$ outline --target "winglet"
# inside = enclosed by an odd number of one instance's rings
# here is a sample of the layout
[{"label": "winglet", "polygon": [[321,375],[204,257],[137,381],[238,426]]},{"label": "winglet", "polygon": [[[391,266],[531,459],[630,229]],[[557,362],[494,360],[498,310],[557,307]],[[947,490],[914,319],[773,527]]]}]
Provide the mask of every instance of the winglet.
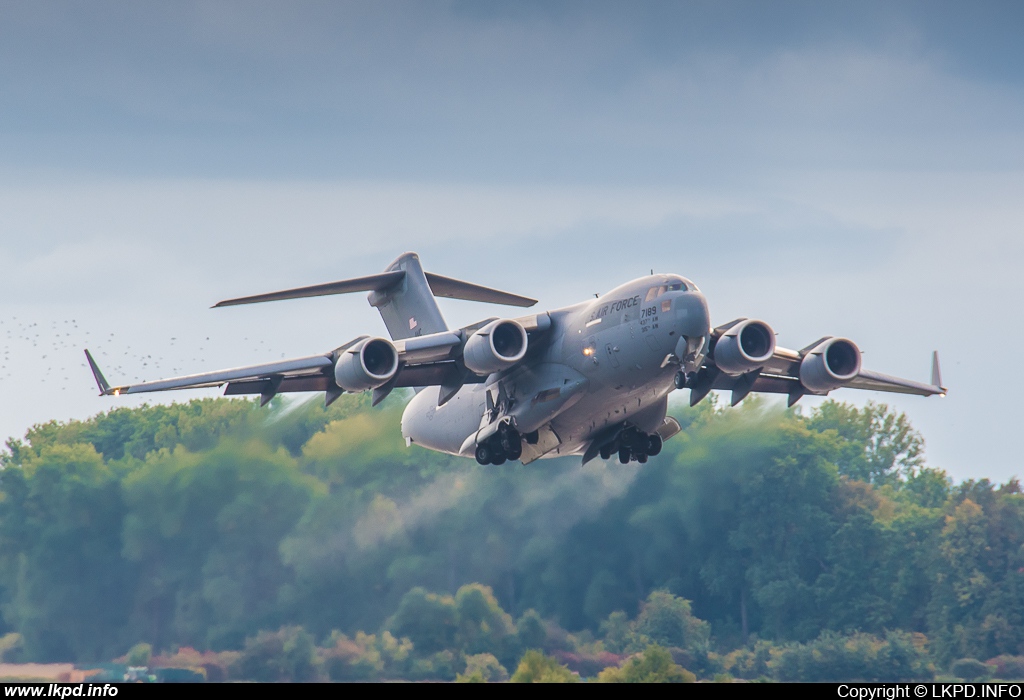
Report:
[{"label": "winglet", "polygon": [[95,380],[100,391],[100,396],[110,395],[112,392],[110,387],[88,349],[84,351]]},{"label": "winglet", "polygon": [[946,392],[946,388],[942,384],[938,353],[937,351],[933,351],[931,378],[931,384],[935,387],[941,389],[941,396],[945,396]]}]

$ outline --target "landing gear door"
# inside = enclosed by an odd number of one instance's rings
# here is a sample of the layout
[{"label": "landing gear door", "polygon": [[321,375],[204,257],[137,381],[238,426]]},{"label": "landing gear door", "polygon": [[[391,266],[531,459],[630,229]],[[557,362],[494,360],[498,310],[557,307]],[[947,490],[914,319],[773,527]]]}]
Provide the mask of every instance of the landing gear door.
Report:
[{"label": "landing gear door", "polygon": [[667,441],[672,437],[681,432],[681,426],[675,418],[668,416],[655,431],[662,439],[663,441]]},{"label": "landing gear door", "polygon": [[552,451],[557,449],[561,442],[560,438],[550,426],[546,425],[538,430],[538,438],[535,444],[524,441],[521,459],[522,464],[526,465],[538,459],[544,455]]}]

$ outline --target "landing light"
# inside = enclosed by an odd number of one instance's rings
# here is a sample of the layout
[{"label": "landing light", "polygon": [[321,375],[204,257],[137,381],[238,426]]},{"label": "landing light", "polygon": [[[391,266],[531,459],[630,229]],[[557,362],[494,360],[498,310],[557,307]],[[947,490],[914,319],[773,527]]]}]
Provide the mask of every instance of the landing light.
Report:
[{"label": "landing light", "polygon": [[115,389],[113,392],[114,397],[115,396],[119,396],[120,391],[119,389]]},{"label": "landing light", "polygon": [[594,354],[594,348],[591,347],[587,347],[583,349],[583,354],[586,356],[590,356]]}]

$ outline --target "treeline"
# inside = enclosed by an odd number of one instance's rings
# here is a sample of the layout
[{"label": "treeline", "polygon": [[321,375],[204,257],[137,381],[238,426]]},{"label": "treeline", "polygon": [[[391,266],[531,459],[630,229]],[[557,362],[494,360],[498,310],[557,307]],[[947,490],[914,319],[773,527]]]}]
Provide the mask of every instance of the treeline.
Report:
[{"label": "treeline", "polygon": [[[159,654],[242,654],[222,669],[256,678],[255,666],[239,665],[259,644],[306,648],[315,677],[503,678],[530,660],[537,674],[565,667],[583,674],[659,672],[793,679],[930,677],[979,658],[1006,675],[1024,649],[1024,500],[1016,480],[997,486],[985,480],[953,484],[942,471],[925,466],[922,440],[903,416],[873,403],[862,409],[831,401],[805,414],[749,401],[734,410],[708,403],[675,412],[685,429],[646,465],[556,460],[488,467],[403,445],[398,428],[400,400],[372,410],[364,397],[346,396],[325,410],[320,402],[275,401],[264,410],[247,401],[221,399],[111,411],[84,421],[38,425],[0,455],[0,604],[5,632],[20,634],[20,646],[5,653],[28,660],[106,661],[145,641]],[[686,642],[636,630],[658,600],[692,627]],[[469,641],[460,595],[491,616],[485,627],[502,642]]]}]

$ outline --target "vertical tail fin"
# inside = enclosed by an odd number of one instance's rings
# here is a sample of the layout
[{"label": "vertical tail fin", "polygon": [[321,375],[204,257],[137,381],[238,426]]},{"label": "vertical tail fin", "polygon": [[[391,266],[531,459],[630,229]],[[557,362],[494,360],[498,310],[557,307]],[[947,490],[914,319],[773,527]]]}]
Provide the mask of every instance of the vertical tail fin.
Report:
[{"label": "vertical tail fin", "polygon": [[384,289],[372,291],[368,298],[370,304],[377,308],[393,340],[397,340],[444,331],[448,328],[437,304],[417,254],[409,252],[402,255],[386,268],[386,272],[403,270],[406,274],[398,283]]}]

